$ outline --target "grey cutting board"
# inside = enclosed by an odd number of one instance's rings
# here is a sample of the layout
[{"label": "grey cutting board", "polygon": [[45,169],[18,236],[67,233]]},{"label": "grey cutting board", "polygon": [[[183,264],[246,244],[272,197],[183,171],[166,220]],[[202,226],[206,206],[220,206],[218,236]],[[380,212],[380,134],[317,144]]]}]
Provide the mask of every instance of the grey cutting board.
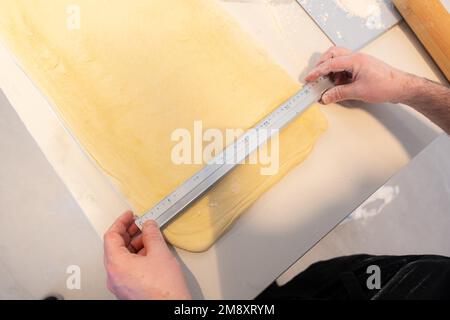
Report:
[{"label": "grey cutting board", "polygon": [[[354,50],[359,50],[367,44],[378,37],[401,21],[401,17],[395,8],[391,0],[378,0],[376,8],[372,6],[367,9],[372,13],[363,18],[363,17],[354,14],[354,10],[347,10],[345,5],[352,1],[340,0],[297,0],[304,9],[314,20],[335,45],[348,48]],[[362,11],[359,8],[358,12]]]}]

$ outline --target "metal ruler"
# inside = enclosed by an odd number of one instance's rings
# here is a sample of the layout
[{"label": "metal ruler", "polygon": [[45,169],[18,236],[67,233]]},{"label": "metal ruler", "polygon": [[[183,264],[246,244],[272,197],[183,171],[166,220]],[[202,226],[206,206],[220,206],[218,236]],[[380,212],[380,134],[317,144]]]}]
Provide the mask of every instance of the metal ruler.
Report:
[{"label": "metal ruler", "polygon": [[263,145],[280,130],[286,126],[315,102],[319,101],[323,93],[327,90],[333,87],[333,83],[326,77],[321,77],[317,81],[307,84],[296,94],[261,121],[256,126],[249,130],[232,144],[227,147],[218,155],[214,158],[202,169],[192,176],[145,214],[141,217],[137,218],[135,222],[138,227],[142,229],[144,223],[149,220],[155,220],[161,228],[188,206],[202,195],[212,186],[259,148]]}]

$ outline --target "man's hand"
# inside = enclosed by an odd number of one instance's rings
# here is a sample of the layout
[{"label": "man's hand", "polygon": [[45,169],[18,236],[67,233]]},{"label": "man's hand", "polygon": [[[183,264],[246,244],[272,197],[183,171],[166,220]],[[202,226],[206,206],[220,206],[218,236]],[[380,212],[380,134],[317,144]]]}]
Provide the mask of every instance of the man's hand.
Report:
[{"label": "man's hand", "polygon": [[322,56],[316,66],[310,73],[305,80],[309,82],[314,81],[321,76],[330,75],[331,79],[335,81],[336,87],[327,91],[323,96],[321,101],[325,104],[335,103],[346,100],[360,100],[371,103],[393,102],[395,103],[400,102],[403,93],[408,85],[409,79],[409,75],[386,64],[381,61],[370,56],[360,53],[354,53],[347,49],[336,47],[332,47]]},{"label": "man's hand", "polygon": [[368,55],[360,53],[355,53],[343,48],[331,47],[322,57],[316,66],[305,79],[309,82],[314,81],[321,76],[329,75],[336,85],[322,96],[321,103],[328,104],[348,100],[360,100],[371,103],[378,103],[389,102],[406,104],[423,114],[438,125],[450,135],[450,88],[431,81],[396,69]]},{"label": "man's hand", "polygon": [[104,236],[104,261],[108,279],[108,289],[120,299],[135,299],[139,300],[150,299],[190,299],[191,297],[179,264],[168,247],[155,221],[149,221],[145,224],[141,234],[135,224],[132,212],[127,212],[117,219]]}]

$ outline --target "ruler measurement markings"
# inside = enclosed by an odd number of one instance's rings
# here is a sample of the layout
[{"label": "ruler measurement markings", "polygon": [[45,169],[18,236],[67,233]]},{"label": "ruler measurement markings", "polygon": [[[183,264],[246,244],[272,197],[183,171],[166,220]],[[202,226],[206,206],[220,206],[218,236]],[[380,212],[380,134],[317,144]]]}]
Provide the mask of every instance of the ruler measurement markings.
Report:
[{"label": "ruler measurement markings", "polygon": [[[234,143],[225,148],[221,153],[210,161],[203,169],[180,185],[177,189],[158,203],[143,216],[136,220],[136,223],[141,229],[146,220],[155,219],[161,227],[200,196],[213,185],[246,158],[273,137],[273,130],[280,130],[288,124],[313,103],[317,101],[323,92],[332,86],[331,82],[326,78],[323,77],[315,82],[309,84],[270,114],[254,127],[242,136]],[[254,144],[250,145],[251,139],[255,139],[259,136],[259,132],[264,129],[270,129],[269,134],[266,134],[262,140]],[[236,162],[236,156],[241,154],[242,151],[242,157]],[[318,85],[320,90],[314,93],[314,90]],[[226,162],[233,156],[231,164]]]}]

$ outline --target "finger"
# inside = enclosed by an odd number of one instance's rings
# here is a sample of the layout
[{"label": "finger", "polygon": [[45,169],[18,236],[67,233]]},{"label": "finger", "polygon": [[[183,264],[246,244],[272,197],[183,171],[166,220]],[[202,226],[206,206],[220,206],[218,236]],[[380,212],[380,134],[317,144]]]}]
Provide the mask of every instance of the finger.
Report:
[{"label": "finger", "polygon": [[168,251],[168,247],[160,230],[156,222],[152,220],[145,222],[142,232],[142,239],[144,247],[147,251],[147,255],[149,254],[153,254],[157,255],[164,254]]},{"label": "finger", "polygon": [[127,246],[123,238],[119,233],[112,231],[108,231],[104,236],[104,255],[105,263],[118,257],[129,253]]},{"label": "finger", "polygon": [[342,56],[344,56],[352,54],[352,51],[345,48],[334,46],[329,49],[321,56],[319,60],[316,64],[315,66],[317,67],[318,66],[324,62],[330,59]]},{"label": "finger", "polygon": [[118,218],[116,220],[113,224],[109,229],[108,231],[113,231],[118,233],[124,236],[128,234],[127,230],[129,229],[132,224],[134,224],[134,217],[132,212],[131,211],[127,211]]},{"label": "finger", "polygon": [[128,249],[129,253],[134,254],[138,253],[137,252],[137,251],[130,243],[127,247],[127,251]]},{"label": "finger", "polygon": [[342,56],[333,59],[329,59],[317,67],[312,70],[305,79],[305,80],[309,82],[317,80],[319,77],[328,75],[331,73],[343,72],[344,71],[352,72],[354,67],[354,59],[350,56]]},{"label": "finger", "polygon": [[140,231],[138,227],[135,223],[132,223],[130,227],[129,227],[127,231],[130,236],[133,237]]},{"label": "finger", "polygon": [[341,85],[348,84],[352,82],[352,78],[351,76],[346,74],[346,72],[341,72],[343,73],[339,73],[333,74],[332,80],[334,81],[335,85]]},{"label": "finger", "polygon": [[130,243],[130,247],[131,246],[134,248],[135,252],[138,252],[144,247],[142,234],[139,234],[133,238]]},{"label": "finger", "polygon": [[307,81],[313,81],[317,80],[321,76],[326,76],[332,73],[336,73],[345,71],[352,72],[354,65],[354,59],[350,56],[343,56],[327,60],[317,67],[312,70],[305,79]]},{"label": "finger", "polygon": [[128,227],[134,221],[132,211],[127,211],[118,218],[116,220],[105,234],[105,240],[109,240],[108,243],[116,243],[117,245],[121,245],[125,246],[129,242],[130,238],[127,232]]},{"label": "finger", "polygon": [[355,86],[354,84],[349,84],[345,85],[340,85],[333,88],[324,93],[321,100],[324,104],[328,104],[340,102],[346,100],[350,100],[355,99],[357,98],[355,94],[356,93]]},{"label": "finger", "polygon": [[134,221],[133,215],[131,211],[128,211],[120,216],[113,224],[105,234],[104,238],[104,242],[105,254],[108,256],[123,253],[127,250],[127,246],[130,241],[130,237],[127,231],[128,228]]}]

